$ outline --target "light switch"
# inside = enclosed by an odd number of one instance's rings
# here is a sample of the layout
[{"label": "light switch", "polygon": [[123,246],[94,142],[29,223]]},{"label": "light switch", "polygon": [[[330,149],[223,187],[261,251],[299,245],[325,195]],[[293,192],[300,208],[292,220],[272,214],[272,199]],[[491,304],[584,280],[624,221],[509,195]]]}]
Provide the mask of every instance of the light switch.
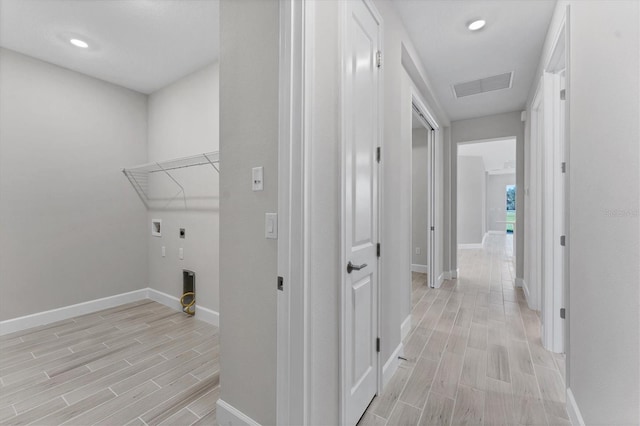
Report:
[{"label": "light switch", "polygon": [[270,239],[277,239],[278,235],[277,213],[265,213],[265,238]]},{"label": "light switch", "polygon": [[254,167],[252,170],[252,190],[255,191],[262,191],[263,189],[263,167],[261,166],[259,167]]},{"label": "light switch", "polygon": [[421,249],[420,247],[416,247],[415,250],[415,254],[417,255],[421,254]]},{"label": "light switch", "polygon": [[184,259],[184,250],[183,248],[179,248],[179,259],[182,260]]}]

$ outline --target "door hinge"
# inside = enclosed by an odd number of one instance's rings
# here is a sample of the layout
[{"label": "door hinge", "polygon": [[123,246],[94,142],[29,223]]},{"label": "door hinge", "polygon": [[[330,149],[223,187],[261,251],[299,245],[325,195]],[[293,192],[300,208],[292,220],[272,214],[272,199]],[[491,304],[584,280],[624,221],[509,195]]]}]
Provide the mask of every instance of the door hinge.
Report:
[{"label": "door hinge", "polygon": [[381,244],[379,243],[377,243],[377,250],[376,248],[377,257],[380,257],[381,255]]},{"label": "door hinge", "polygon": [[377,147],[376,150],[376,158],[378,163],[380,163],[381,159],[381,147]]},{"label": "door hinge", "polygon": [[560,236],[560,244],[561,246],[565,246],[566,244],[566,237],[567,236],[564,235]]},{"label": "door hinge", "polygon": [[376,352],[380,352],[380,339],[379,336],[376,340]]},{"label": "door hinge", "polygon": [[560,90],[560,100],[566,100],[566,91],[567,90],[564,89]]},{"label": "door hinge", "polygon": [[562,173],[566,173],[566,162],[562,162],[561,165],[561,169]]},{"label": "door hinge", "polygon": [[283,277],[279,276],[277,278],[277,288],[279,291],[283,291]]},{"label": "door hinge", "polygon": [[381,51],[377,51],[376,54],[376,66],[379,68],[383,67],[382,66],[382,53]]},{"label": "door hinge", "polygon": [[565,308],[561,308],[560,311],[560,317],[561,319],[565,319],[566,315],[566,311]]}]

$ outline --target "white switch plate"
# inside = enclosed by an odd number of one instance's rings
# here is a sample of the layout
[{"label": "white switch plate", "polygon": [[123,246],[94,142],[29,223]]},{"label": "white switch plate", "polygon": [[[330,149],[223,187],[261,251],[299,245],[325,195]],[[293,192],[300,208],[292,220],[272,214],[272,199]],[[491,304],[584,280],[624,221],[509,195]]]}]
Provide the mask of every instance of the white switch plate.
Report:
[{"label": "white switch plate", "polygon": [[179,259],[182,260],[184,259],[184,250],[183,248],[179,248]]},{"label": "white switch plate", "polygon": [[278,224],[277,213],[265,213],[265,238],[270,239],[278,239]]},{"label": "white switch plate", "polygon": [[166,257],[166,248],[167,247],[163,246],[162,245],[161,250],[162,257]]},{"label": "white switch plate", "polygon": [[421,249],[420,247],[416,247],[415,250],[415,254],[417,255],[421,254]]},{"label": "white switch plate", "polygon": [[262,191],[263,189],[263,167],[261,166],[259,167],[254,167],[252,170],[252,190],[255,191]]}]

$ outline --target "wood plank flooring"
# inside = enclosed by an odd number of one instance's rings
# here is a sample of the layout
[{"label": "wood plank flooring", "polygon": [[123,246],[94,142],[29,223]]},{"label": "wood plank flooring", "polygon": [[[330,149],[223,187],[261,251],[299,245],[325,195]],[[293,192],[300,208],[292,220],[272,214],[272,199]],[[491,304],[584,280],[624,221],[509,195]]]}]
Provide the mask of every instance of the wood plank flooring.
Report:
[{"label": "wood plank flooring", "polygon": [[412,330],[405,342],[405,358],[382,394],[375,398],[360,421],[359,425],[438,425],[447,426],[470,425],[571,425],[565,410],[564,377],[564,356],[550,353],[543,348],[540,339],[540,323],[537,314],[528,308],[521,289],[514,288],[514,267],[512,263],[511,236],[489,235],[484,249],[459,250],[459,279],[445,282],[440,289],[428,289],[425,274],[413,273],[412,316]]},{"label": "wood plank flooring", "polygon": [[215,406],[219,395],[219,357],[218,328],[150,300],[144,300],[0,337],[0,424],[5,425],[88,425],[93,424],[116,425],[165,425],[216,424]]}]

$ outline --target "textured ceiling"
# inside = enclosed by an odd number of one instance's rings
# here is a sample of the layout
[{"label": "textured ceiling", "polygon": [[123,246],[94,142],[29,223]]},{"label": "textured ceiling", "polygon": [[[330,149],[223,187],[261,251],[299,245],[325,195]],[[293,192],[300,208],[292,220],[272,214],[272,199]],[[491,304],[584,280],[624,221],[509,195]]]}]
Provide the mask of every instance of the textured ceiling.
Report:
[{"label": "textured ceiling", "polygon": [[[437,98],[451,120],[457,120],[514,111],[523,110],[533,79],[556,2],[551,0],[393,0],[418,53],[436,93]],[[470,81],[508,72],[514,71],[512,88],[456,99],[451,86],[457,83]],[[479,18],[485,19],[488,23],[481,31],[471,32],[466,28],[466,23]]]},{"label": "textured ceiling", "polygon": [[[0,0],[0,46],[58,65],[144,93],[150,93],[216,60],[219,55],[219,0]],[[73,46],[67,41],[74,36],[89,43],[91,48],[84,50]]]}]

